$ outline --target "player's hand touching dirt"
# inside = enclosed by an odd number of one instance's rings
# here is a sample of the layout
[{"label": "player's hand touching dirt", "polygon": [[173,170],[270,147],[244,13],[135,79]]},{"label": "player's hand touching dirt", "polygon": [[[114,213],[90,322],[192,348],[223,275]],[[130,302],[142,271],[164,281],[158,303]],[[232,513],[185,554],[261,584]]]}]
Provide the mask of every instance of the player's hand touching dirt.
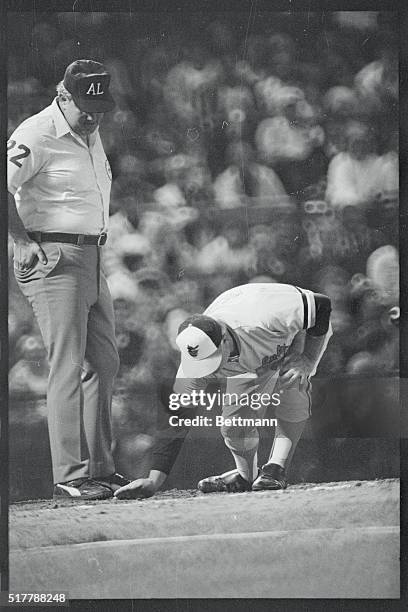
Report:
[{"label": "player's hand touching dirt", "polygon": [[139,478],[126,485],[115,491],[114,496],[119,499],[138,499],[151,497],[156,493],[157,487],[153,481],[149,478]]},{"label": "player's hand touching dirt", "polygon": [[308,380],[313,368],[313,363],[306,355],[296,352],[288,353],[282,362],[282,366],[280,370],[280,376],[277,385],[278,389],[283,390],[298,385],[300,389],[304,388],[307,384]]}]

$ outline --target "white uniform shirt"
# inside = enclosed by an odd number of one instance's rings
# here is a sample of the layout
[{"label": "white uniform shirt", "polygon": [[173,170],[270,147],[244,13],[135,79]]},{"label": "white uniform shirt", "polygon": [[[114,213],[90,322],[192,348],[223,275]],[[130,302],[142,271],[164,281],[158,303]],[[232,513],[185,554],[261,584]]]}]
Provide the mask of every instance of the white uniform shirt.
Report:
[{"label": "white uniform shirt", "polygon": [[89,138],[89,146],[70,128],[55,99],[52,104],[39,113],[27,119],[14,131],[8,142],[8,191],[15,196],[17,209],[26,229],[30,231],[76,233],[96,235],[107,230],[109,215],[109,205],[111,182],[111,170],[97,129]]},{"label": "white uniform shirt", "polygon": [[205,310],[204,314],[227,324],[232,331],[238,346],[239,355],[228,358],[228,362],[215,374],[201,379],[186,379],[181,366],[177,373],[174,388],[175,393],[188,393],[195,389],[204,389],[211,380],[227,378],[227,392],[238,391],[248,393],[257,388],[262,380],[278,376],[282,361],[296,334],[315,325],[316,310],[313,292],[290,285],[274,283],[254,283],[236,287],[223,293]]}]

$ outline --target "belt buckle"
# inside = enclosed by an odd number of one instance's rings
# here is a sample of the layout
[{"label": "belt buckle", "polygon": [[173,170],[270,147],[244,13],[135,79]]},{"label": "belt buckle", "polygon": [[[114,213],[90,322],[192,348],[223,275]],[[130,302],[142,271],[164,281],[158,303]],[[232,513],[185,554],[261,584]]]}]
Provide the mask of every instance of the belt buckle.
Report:
[{"label": "belt buckle", "polygon": [[102,246],[106,243],[107,237],[107,233],[103,232],[98,237],[97,245],[98,247]]}]

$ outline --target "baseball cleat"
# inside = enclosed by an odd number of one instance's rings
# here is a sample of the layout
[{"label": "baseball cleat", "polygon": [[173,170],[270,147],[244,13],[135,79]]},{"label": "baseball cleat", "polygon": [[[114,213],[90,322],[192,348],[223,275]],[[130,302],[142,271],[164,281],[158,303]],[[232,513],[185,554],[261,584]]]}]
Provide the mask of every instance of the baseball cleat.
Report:
[{"label": "baseball cleat", "polygon": [[259,475],[252,485],[252,491],[275,490],[286,489],[287,485],[284,468],[277,464],[272,463],[270,464],[266,464],[262,467]]},{"label": "baseball cleat", "polygon": [[131,482],[129,479],[118,473],[114,473],[108,476],[98,477],[94,477],[93,480],[98,483],[108,488],[113,492],[122,487],[127,485]]},{"label": "baseball cleat", "polygon": [[251,484],[240,475],[237,469],[236,469],[217,476],[211,476],[200,481],[197,486],[200,491],[204,493],[223,492],[231,492],[229,493],[251,491]]},{"label": "baseball cleat", "polygon": [[80,478],[62,483],[56,483],[54,486],[53,499],[69,499],[74,501],[93,500],[101,500],[111,498],[113,494],[112,490],[107,486],[105,486],[89,478]]}]

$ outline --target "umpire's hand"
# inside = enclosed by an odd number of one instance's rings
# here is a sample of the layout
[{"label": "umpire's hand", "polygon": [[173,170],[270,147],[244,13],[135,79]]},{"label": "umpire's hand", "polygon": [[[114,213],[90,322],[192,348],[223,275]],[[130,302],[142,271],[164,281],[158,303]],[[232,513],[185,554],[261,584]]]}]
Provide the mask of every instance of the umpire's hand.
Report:
[{"label": "umpire's hand", "polygon": [[114,492],[114,496],[119,499],[134,499],[147,498],[153,496],[157,490],[156,486],[150,478],[139,478],[124,486]]},{"label": "umpire's hand", "polygon": [[47,258],[41,247],[37,242],[30,240],[19,240],[15,241],[14,256],[15,268],[22,270],[29,270],[34,264],[37,257],[40,263],[45,265],[47,262]]}]

